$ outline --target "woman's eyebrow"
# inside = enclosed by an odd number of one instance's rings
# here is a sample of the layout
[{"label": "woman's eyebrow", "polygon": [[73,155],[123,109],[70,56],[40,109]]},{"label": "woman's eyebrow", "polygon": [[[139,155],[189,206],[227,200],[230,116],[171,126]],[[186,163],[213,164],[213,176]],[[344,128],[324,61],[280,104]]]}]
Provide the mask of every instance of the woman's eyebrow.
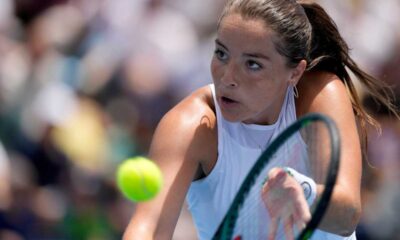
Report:
[{"label": "woman's eyebrow", "polygon": [[[257,58],[264,59],[268,61],[272,60],[267,56],[261,53],[244,53],[243,55],[247,57]],[[220,46],[224,48],[225,50],[229,50],[228,49],[219,39],[215,39],[215,43]]]},{"label": "woman's eyebrow", "polygon": [[225,49],[228,50],[228,48],[223,44],[222,43],[219,39],[215,39],[215,43],[218,45],[219,45]]},{"label": "woman's eyebrow", "polygon": [[245,56],[255,58],[259,58],[264,59],[268,61],[272,60],[267,56],[261,53],[244,53]]}]

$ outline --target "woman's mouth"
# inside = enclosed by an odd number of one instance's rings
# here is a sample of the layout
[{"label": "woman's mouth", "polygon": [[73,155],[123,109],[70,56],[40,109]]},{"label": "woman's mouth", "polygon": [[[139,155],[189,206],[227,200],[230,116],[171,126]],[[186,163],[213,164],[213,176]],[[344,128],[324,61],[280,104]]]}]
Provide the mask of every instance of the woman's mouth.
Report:
[{"label": "woman's mouth", "polygon": [[222,102],[227,103],[228,104],[238,102],[230,98],[226,97],[221,97]]},{"label": "woman's mouth", "polygon": [[228,97],[223,96],[221,97],[220,98],[220,104],[222,108],[228,108],[236,106],[239,102],[233,99]]}]

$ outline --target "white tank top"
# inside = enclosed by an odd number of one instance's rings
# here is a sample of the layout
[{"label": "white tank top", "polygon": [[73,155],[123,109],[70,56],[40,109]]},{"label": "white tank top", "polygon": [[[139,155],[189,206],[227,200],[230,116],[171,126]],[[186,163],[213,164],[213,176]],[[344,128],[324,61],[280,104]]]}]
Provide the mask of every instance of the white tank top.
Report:
[{"label": "white tank top", "polygon": [[[228,122],[223,117],[215,97],[215,92],[214,85],[210,84],[215,106],[218,134],[218,156],[216,164],[208,176],[202,179],[192,182],[186,197],[190,213],[191,212],[198,234],[200,240],[210,240],[222,220],[247,173],[261,154],[262,152],[277,135],[296,120],[296,113],[293,88],[289,86],[278,119],[274,124],[270,125],[245,124],[241,122]],[[312,239],[356,239],[354,238],[346,238],[320,231],[315,232]],[[303,173],[305,167],[305,163],[296,163],[296,169]],[[281,163],[286,167],[289,163]]]}]

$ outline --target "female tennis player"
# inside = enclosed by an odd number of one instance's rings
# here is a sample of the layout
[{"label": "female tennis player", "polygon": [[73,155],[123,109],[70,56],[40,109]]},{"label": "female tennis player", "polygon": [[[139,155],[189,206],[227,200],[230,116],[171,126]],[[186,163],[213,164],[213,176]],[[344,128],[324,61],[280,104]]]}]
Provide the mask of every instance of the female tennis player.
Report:
[{"label": "female tennis player", "polygon": [[[154,135],[149,155],[162,169],[165,180],[164,188],[156,198],[148,202],[138,204],[133,217],[124,235],[124,239],[171,239],[183,204],[186,197],[200,239],[211,239],[249,168],[276,135],[299,117],[310,112],[318,112],[330,116],[339,128],[342,141],[341,163],[336,184],[329,207],[319,228],[318,239],[355,239],[355,229],[360,216],[360,187],[364,130],[367,123],[376,125],[375,121],[363,110],[351,79],[346,69],[350,69],[358,79],[375,98],[393,110],[388,93],[382,84],[359,68],[349,55],[347,46],[338,31],[334,23],[323,9],[315,3],[300,3],[293,0],[228,0],[218,24],[214,55],[211,64],[213,84],[199,89],[183,100],[163,117]],[[281,169],[275,168],[270,173],[265,188],[269,190],[266,199],[269,209],[279,214],[273,217],[272,222],[283,221],[285,234],[289,238],[293,235],[290,225],[301,226],[310,218],[304,193],[296,179]],[[291,198],[273,202],[269,197],[284,192]],[[315,195],[320,194],[320,189],[315,189]],[[268,239],[275,239],[272,233]]]}]

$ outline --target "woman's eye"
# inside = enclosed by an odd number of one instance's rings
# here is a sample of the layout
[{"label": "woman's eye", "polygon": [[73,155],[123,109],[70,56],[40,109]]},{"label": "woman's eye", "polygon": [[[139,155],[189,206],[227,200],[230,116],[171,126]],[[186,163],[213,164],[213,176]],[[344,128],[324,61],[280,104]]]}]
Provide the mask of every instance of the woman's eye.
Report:
[{"label": "woman's eye", "polygon": [[263,67],[260,64],[255,61],[251,60],[248,60],[246,63],[247,67],[252,70],[259,70]]},{"label": "woman's eye", "polygon": [[228,56],[227,55],[225,52],[219,49],[216,49],[214,52],[215,55],[219,60],[224,61],[226,60]]}]

